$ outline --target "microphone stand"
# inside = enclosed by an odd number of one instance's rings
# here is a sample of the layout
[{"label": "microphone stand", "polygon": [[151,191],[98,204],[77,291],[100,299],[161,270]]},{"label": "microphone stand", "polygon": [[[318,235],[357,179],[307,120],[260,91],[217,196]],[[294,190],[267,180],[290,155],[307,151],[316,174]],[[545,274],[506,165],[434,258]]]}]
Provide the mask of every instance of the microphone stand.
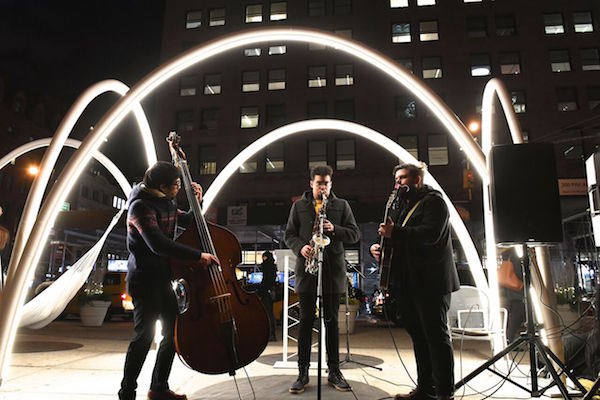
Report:
[{"label": "microphone stand", "polygon": [[323,206],[319,211],[318,236],[318,240],[316,244],[319,248],[317,259],[318,271],[317,289],[318,309],[319,316],[318,323],[318,360],[317,365],[318,369],[317,376],[317,399],[321,400],[321,388],[322,366],[322,334],[321,330],[323,325],[323,296],[322,277],[323,257],[323,253],[325,249],[325,245],[323,245],[323,224],[325,217]]}]

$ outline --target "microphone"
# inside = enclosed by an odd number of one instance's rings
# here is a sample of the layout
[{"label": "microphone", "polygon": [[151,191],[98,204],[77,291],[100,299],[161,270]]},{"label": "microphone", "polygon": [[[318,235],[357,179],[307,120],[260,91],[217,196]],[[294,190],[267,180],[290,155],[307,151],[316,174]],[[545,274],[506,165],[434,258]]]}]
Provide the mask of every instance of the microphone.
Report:
[{"label": "microphone", "polygon": [[410,192],[410,186],[408,185],[398,185],[398,192],[400,195],[405,194],[409,192]]}]

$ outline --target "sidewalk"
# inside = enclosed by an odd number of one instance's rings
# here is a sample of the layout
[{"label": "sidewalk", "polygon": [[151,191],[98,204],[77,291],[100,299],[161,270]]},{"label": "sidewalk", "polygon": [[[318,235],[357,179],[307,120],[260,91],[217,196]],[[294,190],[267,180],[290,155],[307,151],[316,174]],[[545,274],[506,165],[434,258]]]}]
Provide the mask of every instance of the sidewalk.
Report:
[{"label": "sidewalk", "polygon": [[[56,321],[41,330],[24,329],[19,331],[9,370],[0,389],[0,399],[13,400],[96,400],[115,399],[120,384],[125,353],[133,331],[131,322],[109,322],[98,328],[83,327],[78,320],[68,321]],[[363,322],[357,324],[356,332],[350,336],[351,352],[353,360],[382,367],[383,372],[349,363],[342,366],[343,373],[352,386],[358,399],[382,399],[400,392],[408,392],[413,385],[398,358],[387,325]],[[291,395],[286,391],[298,372],[294,369],[275,369],[272,364],[282,359],[282,341],[270,343],[261,357],[246,367],[257,399],[317,399],[316,371],[311,371],[310,386],[303,395]],[[176,358],[170,378],[171,388],[177,392],[186,393],[189,399],[238,399],[235,381],[227,375],[204,375],[188,369]],[[455,341],[455,378],[459,380],[491,355],[488,342],[463,341],[461,358],[461,341]],[[392,331],[401,357],[412,376],[417,377],[411,343],[404,329],[393,327]],[[500,378],[487,371],[471,382],[465,393],[470,400],[486,397],[476,394],[472,388],[482,391],[500,383]],[[140,375],[137,400],[145,400],[156,352],[152,350]],[[529,394],[506,382],[494,395],[512,399],[529,398]],[[354,399],[352,393],[338,392],[326,385],[326,374],[323,373],[322,397],[328,399]],[[242,399],[253,399],[252,391],[243,370],[239,370],[236,377]],[[528,372],[527,359],[523,353],[517,353],[517,359],[524,357],[520,369],[512,375],[518,377]],[[340,337],[341,359],[345,357],[346,338],[344,334]],[[290,350],[295,351],[295,343],[290,341]],[[457,391],[457,400],[463,392],[462,388]]]}]

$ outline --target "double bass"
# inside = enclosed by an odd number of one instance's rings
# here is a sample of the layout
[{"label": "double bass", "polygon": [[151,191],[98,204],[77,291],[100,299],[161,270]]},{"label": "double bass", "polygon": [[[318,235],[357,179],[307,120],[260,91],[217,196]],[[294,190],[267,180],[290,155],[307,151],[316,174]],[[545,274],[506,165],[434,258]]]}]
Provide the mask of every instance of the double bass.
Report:
[{"label": "double bass", "polygon": [[175,346],[180,359],[190,368],[205,374],[215,374],[228,373],[234,376],[236,370],[247,365],[260,356],[266,347],[269,336],[269,325],[267,313],[257,294],[246,292],[235,277],[235,269],[241,260],[241,245],[232,232],[223,227],[206,221],[191,184],[192,180],[185,155],[179,146],[180,137],[174,132],[170,132],[167,138],[174,164],[180,168],[183,184],[193,217],[193,221],[183,234],[177,238],[177,242],[201,249],[218,257],[222,266],[214,265],[204,268],[187,260],[172,259],[170,265],[175,278],[174,287],[179,310],[175,328]]}]

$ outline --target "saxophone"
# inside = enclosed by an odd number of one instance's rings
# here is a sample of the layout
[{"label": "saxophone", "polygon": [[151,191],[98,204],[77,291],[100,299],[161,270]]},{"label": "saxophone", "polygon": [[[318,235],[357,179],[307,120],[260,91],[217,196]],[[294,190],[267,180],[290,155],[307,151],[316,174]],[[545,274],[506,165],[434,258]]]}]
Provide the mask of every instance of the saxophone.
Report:
[{"label": "saxophone", "polygon": [[319,215],[316,216],[313,228],[312,237],[309,243],[312,249],[308,257],[305,261],[305,270],[307,273],[317,276],[319,267],[318,263],[322,259],[324,250],[326,246],[330,244],[331,240],[330,237],[323,235],[322,228],[322,223],[326,218],[326,208],[328,199],[324,191],[321,193],[322,201],[322,205],[319,211]]}]

